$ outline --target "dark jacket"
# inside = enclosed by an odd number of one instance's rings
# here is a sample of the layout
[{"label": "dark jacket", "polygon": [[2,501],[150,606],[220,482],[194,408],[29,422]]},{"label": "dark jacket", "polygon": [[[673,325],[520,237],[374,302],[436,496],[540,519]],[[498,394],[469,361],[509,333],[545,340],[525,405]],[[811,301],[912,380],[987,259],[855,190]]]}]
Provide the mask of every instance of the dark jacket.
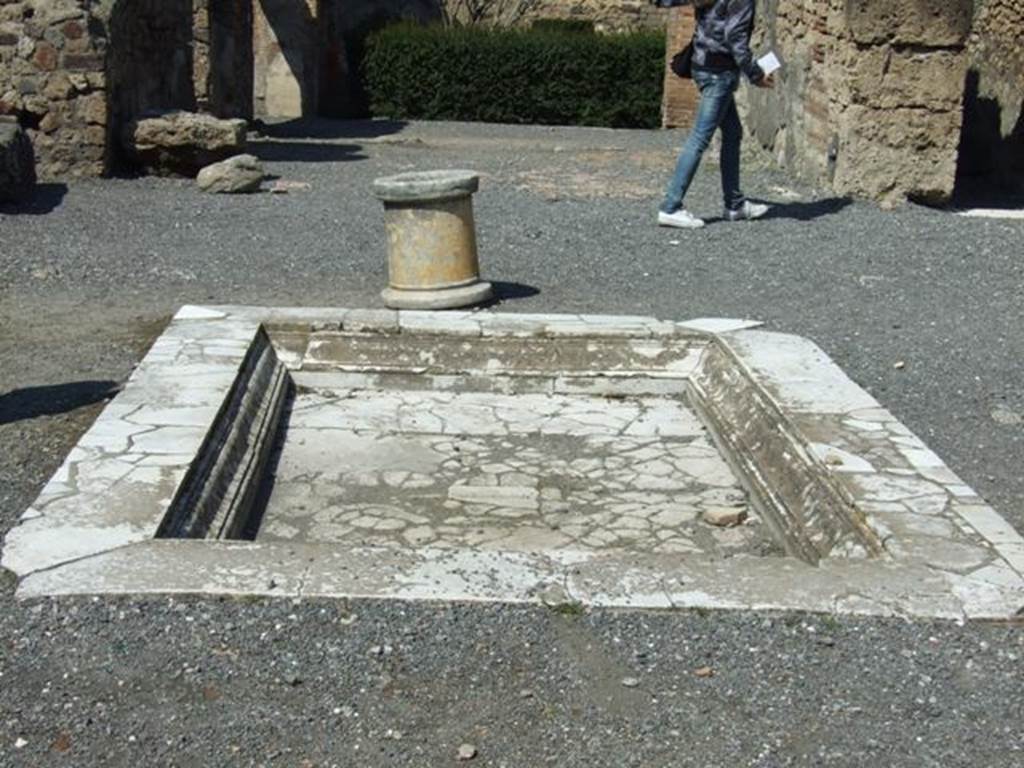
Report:
[{"label": "dark jacket", "polygon": [[749,45],[754,26],[755,0],[715,0],[710,4],[696,2],[696,28],[694,40],[693,67],[714,70],[739,69],[753,82],[759,82],[765,75],[754,59]]}]

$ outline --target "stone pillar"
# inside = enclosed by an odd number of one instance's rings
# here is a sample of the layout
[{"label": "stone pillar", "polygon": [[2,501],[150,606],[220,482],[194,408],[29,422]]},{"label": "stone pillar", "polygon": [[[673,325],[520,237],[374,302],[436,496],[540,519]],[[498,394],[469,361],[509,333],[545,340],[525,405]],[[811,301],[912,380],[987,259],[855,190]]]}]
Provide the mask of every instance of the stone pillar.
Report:
[{"label": "stone pillar", "polygon": [[14,116],[26,131],[34,146],[38,176],[45,180],[75,176],[98,176],[106,169],[108,109],[105,20],[96,16],[96,4],[17,2],[0,0],[0,115]]},{"label": "stone pillar", "polygon": [[381,293],[386,305],[393,308],[420,309],[441,309],[471,305],[488,300],[492,295],[492,285],[480,281],[472,198],[479,185],[479,176],[469,171],[431,171],[408,173],[379,179],[374,182],[374,192],[384,203],[388,242],[389,286]]},{"label": "stone pillar", "polygon": [[889,207],[909,198],[932,203],[947,202],[953,190],[962,115],[962,101],[966,59],[965,46],[973,15],[974,0],[795,0],[785,3],[760,3],[753,48],[758,52],[775,49],[784,63],[773,91],[744,87],[738,93],[747,126],[787,169],[815,184],[828,185],[839,194],[873,199]]},{"label": "stone pillar", "polygon": [[209,7],[209,50],[210,72],[208,83],[209,112],[220,118],[234,118],[251,119],[253,115],[254,54],[253,49],[253,0],[207,0]]},{"label": "stone pillar", "polygon": [[953,193],[962,120],[963,89],[967,63],[965,48],[973,17],[973,0],[846,0],[846,22],[855,47],[849,49],[847,80],[851,102],[838,128],[838,144],[834,184],[839,190],[874,197],[886,205],[908,198],[934,204],[946,203]]},{"label": "stone pillar", "polygon": [[317,114],[318,81],[320,60],[317,9],[316,0],[259,0],[254,5],[253,29],[254,83],[254,110],[257,115],[275,117],[303,117]]}]

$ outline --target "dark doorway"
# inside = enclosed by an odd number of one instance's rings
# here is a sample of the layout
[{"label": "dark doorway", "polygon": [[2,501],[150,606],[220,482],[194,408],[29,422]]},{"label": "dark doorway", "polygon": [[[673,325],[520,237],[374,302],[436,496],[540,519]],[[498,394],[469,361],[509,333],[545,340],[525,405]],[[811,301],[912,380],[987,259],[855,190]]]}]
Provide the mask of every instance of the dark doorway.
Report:
[{"label": "dark doorway", "polygon": [[1005,108],[996,97],[984,94],[981,89],[981,77],[977,70],[970,69],[965,79],[964,116],[958,158],[955,198],[959,204],[992,207],[1018,207],[1024,203],[1024,107],[1015,115],[1004,115]]}]

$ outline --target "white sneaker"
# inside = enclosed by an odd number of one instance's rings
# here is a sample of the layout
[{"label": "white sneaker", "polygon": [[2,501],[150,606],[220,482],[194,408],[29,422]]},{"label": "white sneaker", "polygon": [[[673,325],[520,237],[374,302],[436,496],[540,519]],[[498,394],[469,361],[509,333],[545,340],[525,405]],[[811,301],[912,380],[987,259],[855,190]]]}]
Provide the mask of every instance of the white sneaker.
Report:
[{"label": "white sneaker", "polygon": [[746,220],[753,220],[763,217],[769,210],[769,206],[764,204],[745,201],[739,209],[733,210],[726,210],[724,213],[724,220],[732,222]]},{"label": "white sneaker", "polygon": [[659,226],[663,226],[679,228],[700,228],[705,226],[705,222],[692,214],[685,209],[680,209],[670,214],[660,211],[658,214],[658,222]]}]

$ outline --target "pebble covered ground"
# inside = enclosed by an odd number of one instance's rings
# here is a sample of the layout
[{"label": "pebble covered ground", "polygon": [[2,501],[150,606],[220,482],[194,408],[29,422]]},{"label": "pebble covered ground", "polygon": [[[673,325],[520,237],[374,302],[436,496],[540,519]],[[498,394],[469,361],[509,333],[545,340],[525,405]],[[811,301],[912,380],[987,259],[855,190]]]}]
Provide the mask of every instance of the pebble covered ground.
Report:
[{"label": "pebble covered ground", "polygon": [[[699,233],[659,229],[652,222],[681,134],[472,125],[323,123],[279,127],[255,148],[289,192],[236,198],[201,195],[188,181],[115,179],[43,186],[33,206],[0,208],[0,533],[6,533],[181,303],[377,306],[385,278],[382,212],[368,190],[374,177],[414,169],[470,167],[484,175],[476,207],[483,274],[498,283],[502,311],[639,313],[674,319],[703,316],[753,316],[774,329],[809,336],[919,435],[1020,530],[1024,530],[1024,335],[1024,222],[972,219],[910,205],[892,212],[816,192],[748,157],[744,174],[749,195],[778,204],[771,218],[754,224],[712,223]],[[189,598],[13,600],[14,580],[3,576],[0,592],[0,766],[134,765],[847,766],[1016,766],[1024,763],[1024,633],[1020,624],[975,625],[745,613],[584,611],[573,605],[543,607]],[[690,197],[696,214],[719,215],[717,170],[708,161]]]}]

